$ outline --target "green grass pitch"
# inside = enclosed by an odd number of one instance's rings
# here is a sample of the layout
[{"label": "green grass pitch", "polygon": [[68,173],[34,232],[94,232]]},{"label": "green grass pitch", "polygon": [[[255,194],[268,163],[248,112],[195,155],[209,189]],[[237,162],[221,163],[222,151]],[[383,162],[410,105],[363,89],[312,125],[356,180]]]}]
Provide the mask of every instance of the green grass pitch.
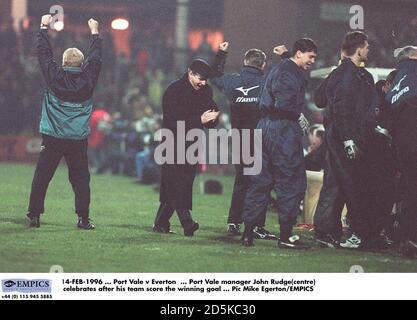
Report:
[{"label": "green grass pitch", "polygon": [[[193,238],[184,237],[176,215],[172,220],[173,229],[177,231],[177,235],[164,235],[152,233],[151,228],[158,203],[158,195],[151,186],[136,185],[126,177],[106,175],[93,175],[91,185],[92,192],[91,217],[98,229],[91,231],[77,230],[72,190],[68,181],[66,166],[60,166],[51,182],[46,199],[46,213],[42,216],[40,229],[28,229],[25,215],[34,169],[33,165],[0,163],[0,272],[48,272],[52,265],[61,265],[65,272],[153,272],[253,272],[257,273],[304,272],[308,273],[327,272],[349,272],[351,265],[361,265],[365,272],[417,272],[417,261],[404,259],[395,253],[386,254],[325,249],[314,246],[312,250],[305,252],[286,251],[278,249],[275,241],[257,240],[252,248],[241,247],[239,239],[226,237],[226,221],[230,202],[233,177],[217,177],[224,185],[224,195],[201,195],[200,182],[211,176],[198,176],[195,182],[193,216],[202,226]],[[278,232],[276,213],[268,212],[267,229]],[[313,244],[313,234],[306,231],[299,231],[302,237]]]}]

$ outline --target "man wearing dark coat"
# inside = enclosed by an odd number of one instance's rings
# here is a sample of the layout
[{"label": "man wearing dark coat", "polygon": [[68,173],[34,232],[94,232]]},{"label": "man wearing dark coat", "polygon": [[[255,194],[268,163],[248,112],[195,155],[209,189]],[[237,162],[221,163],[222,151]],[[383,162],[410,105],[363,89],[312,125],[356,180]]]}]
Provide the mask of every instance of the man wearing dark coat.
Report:
[{"label": "man wearing dark coat", "polygon": [[417,148],[417,47],[411,46],[407,46],[396,51],[396,55],[399,62],[397,70],[399,70],[393,82],[392,86],[386,95],[386,102],[388,105],[394,145],[396,149],[398,161],[404,185],[404,191],[402,195],[403,204],[400,218],[401,236],[401,252],[410,258],[417,257]]},{"label": "man wearing dark coat", "polygon": [[346,33],[342,46],[342,50],[346,56],[342,63],[330,75],[326,88],[326,95],[328,102],[330,124],[326,136],[332,173],[335,177],[346,203],[349,214],[349,221],[352,231],[352,235],[339,245],[344,249],[358,249],[368,245],[376,239],[372,231],[373,227],[369,207],[372,203],[372,187],[373,181],[370,168],[372,164],[369,160],[369,155],[372,151],[369,147],[369,133],[375,129],[375,110],[372,106],[375,99],[376,92],[372,75],[362,65],[368,60],[369,46],[367,35],[359,31]]},{"label": "man wearing dark coat", "polygon": [[[191,163],[186,159],[181,159],[183,155],[177,153],[177,142],[185,144],[186,150],[194,141],[177,141],[185,138],[190,130],[195,129],[211,128],[215,127],[220,113],[213,99],[212,89],[206,83],[212,72],[211,67],[204,61],[199,59],[193,61],[185,75],[180,79],[173,82],[164,93],[162,104],[163,112],[163,129],[168,129],[173,133],[174,141],[174,163],[162,165],[162,172],[160,192],[160,206],[157,212],[153,228],[154,232],[165,233],[170,233],[170,219],[176,210],[185,235],[191,237],[199,227],[198,223],[193,220],[191,215],[193,182],[195,177],[198,164]],[[185,133],[177,131],[181,124],[185,126]]]}]

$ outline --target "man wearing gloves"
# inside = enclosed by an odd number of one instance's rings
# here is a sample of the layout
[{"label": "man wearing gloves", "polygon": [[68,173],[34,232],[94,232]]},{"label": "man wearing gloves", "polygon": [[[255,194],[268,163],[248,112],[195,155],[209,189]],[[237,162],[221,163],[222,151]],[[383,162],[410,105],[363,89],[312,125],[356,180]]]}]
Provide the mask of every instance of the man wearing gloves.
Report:
[{"label": "man wearing gloves", "polygon": [[279,214],[280,232],[279,247],[291,249],[304,249],[309,248],[299,240],[299,236],[292,236],[292,229],[295,224],[306,189],[306,178],[302,142],[303,132],[307,133],[309,124],[301,112],[305,105],[305,91],[307,75],[305,71],[309,69],[315,62],[317,54],[317,47],[311,39],[300,39],[294,44],[290,59],[285,59],[271,69],[265,80],[260,97],[260,107],[262,118],[256,128],[262,130],[262,170],[259,175],[251,177],[251,183],[245,201],[244,216],[245,229],[242,241],[244,246],[253,246],[253,226],[268,201],[271,190],[275,189],[277,196],[277,205]]},{"label": "man wearing gloves", "polygon": [[83,53],[75,48],[67,49],[63,55],[62,68],[53,58],[52,51],[48,37],[48,27],[52,20],[52,15],[43,15],[41,22],[40,30],[37,36],[37,50],[40,66],[47,85],[47,89],[44,96],[40,126],[40,132],[42,136],[42,146],[32,184],[28,214],[30,221],[30,227],[40,227],[40,216],[44,211],[44,204],[47,188],[62,157],[64,157],[68,166],[69,174],[69,179],[75,194],[75,210],[78,217],[78,228],[88,230],[94,229],[94,225],[89,220],[90,190],[89,184],[90,180],[87,152],[87,139],[90,133],[89,123],[93,106],[92,97],[97,82],[101,67],[101,53],[102,41],[99,37],[98,24],[94,19],[90,19],[88,23],[91,33],[89,50],[85,62]]},{"label": "man wearing gloves", "polygon": [[370,130],[374,130],[375,124],[372,120],[374,113],[372,106],[376,93],[372,76],[362,65],[367,61],[369,50],[368,37],[363,32],[355,31],[347,34],[342,45],[342,49],[346,57],[338,68],[333,71],[328,80],[326,92],[329,103],[329,112],[330,124],[327,137],[327,143],[331,168],[340,187],[349,212],[349,222],[352,229],[352,234],[350,238],[340,244],[342,248],[357,249],[364,245],[369,235],[369,219],[368,214],[369,199],[368,192],[372,189],[368,187],[372,182],[365,158],[360,156],[360,151],[363,153],[367,151],[365,147]]}]

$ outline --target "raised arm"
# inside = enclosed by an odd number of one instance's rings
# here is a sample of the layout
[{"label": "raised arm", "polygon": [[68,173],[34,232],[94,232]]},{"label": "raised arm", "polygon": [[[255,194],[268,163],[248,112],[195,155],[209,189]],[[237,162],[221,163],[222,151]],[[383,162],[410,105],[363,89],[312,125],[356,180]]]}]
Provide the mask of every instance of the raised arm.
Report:
[{"label": "raised arm", "polygon": [[50,86],[53,81],[58,73],[60,68],[54,59],[52,49],[49,41],[48,32],[48,28],[52,20],[52,16],[48,14],[42,16],[40,29],[37,35],[37,53],[39,62],[43,75],[48,86]]},{"label": "raised arm", "polygon": [[94,89],[97,83],[102,63],[102,40],[99,36],[99,25],[97,21],[91,18],[88,22],[89,27],[91,32],[89,49],[88,50],[87,57],[83,65],[83,71],[87,74],[89,83],[92,90]]},{"label": "raised arm", "polygon": [[220,90],[225,90],[226,85],[226,81],[224,73],[225,63],[226,65],[227,51],[229,46],[229,42],[224,42],[219,45],[219,49],[215,57],[212,65],[211,66],[214,74],[212,78],[210,79],[210,83],[217,87]]}]

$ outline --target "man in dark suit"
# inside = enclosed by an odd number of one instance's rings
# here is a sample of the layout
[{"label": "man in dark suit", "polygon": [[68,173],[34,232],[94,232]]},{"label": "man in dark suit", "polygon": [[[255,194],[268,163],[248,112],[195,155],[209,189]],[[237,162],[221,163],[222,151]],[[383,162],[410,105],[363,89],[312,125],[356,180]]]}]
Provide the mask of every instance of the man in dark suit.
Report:
[{"label": "man in dark suit", "polygon": [[[160,195],[160,206],[156,215],[153,230],[160,233],[170,233],[170,219],[176,210],[185,235],[191,237],[199,227],[198,223],[193,220],[191,215],[193,182],[196,174],[197,163],[191,163],[186,159],[181,160],[182,156],[177,151],[177,140],[185,138],[190,130],[215,127],[220,113],[214,101],[211,88],[206,83],[212,72],[210,67],[204,60],[194,60],[190,66],[187,73],[180,79],[173,82],[164,93],[162,104],[163,112],[163,129],[168,129],[173,135],[175,145],[171,148],[174,152],[174,163],[166,163],[162,165]],[[186,148],[193,144],[193,141],[178,141],[184,144]],[[185,132],[181,133],[176,131],[181,125],[185,125]]]}]

